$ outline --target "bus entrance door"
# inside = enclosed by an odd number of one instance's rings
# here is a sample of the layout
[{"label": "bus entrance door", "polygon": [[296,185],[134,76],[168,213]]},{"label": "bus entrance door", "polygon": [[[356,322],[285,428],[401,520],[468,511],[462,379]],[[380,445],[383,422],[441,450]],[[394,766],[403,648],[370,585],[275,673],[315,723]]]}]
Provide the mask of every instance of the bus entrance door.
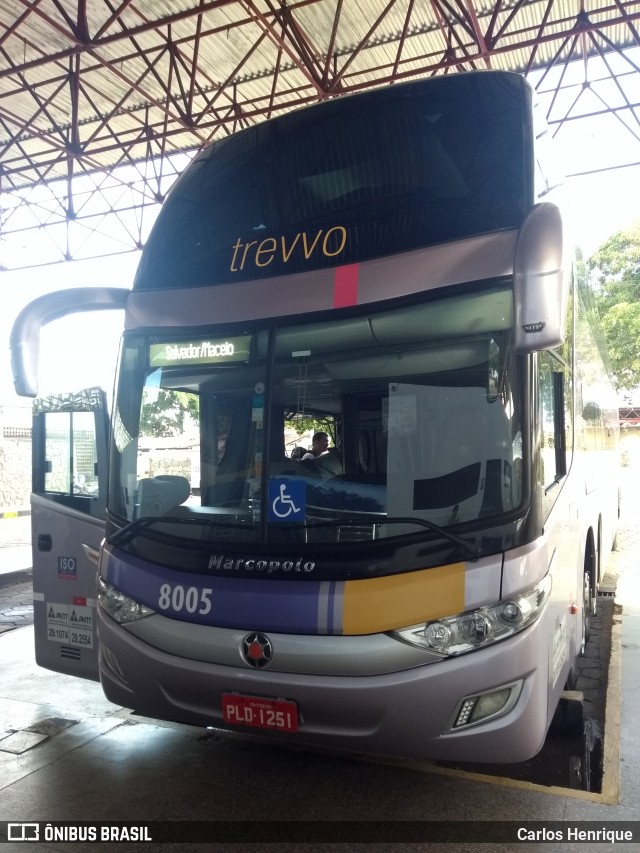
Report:
[{"label": "bus entrance door", "polygon": [[37,400],[34,405],[33,428],[33,487],[31,499],[33,566],[35,656],[37,664],[48,669],[99,681],[96,624],[96,580],[99,551],[105,531],[108,417],[106,396],[101,389],[93,388],[71,395],[56,395]]}]

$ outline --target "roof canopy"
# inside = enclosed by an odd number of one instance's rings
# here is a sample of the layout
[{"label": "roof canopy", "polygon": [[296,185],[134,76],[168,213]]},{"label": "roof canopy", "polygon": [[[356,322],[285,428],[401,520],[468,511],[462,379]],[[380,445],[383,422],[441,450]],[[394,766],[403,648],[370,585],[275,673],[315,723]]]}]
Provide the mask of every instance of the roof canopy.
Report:
[{"label": "roof canopy", "polygon": [[[183,155],[239,128],[320,99],[422,76],[481,68],[507,69],[528,75],[536,87],[555,131],[584,117],[607,113],[639,140],[640,131],[633,93],[640,79],[638,56],[640,0],[628,2],[593,0],[269,0],[0,0],[0,233],[6,238],[46,227],[62,257],[79,257],[79,241],[69,229],[84,221],[88,236],[100,229],[99,218],[111,213],[155,208],[186,159]],[[136,227],[125,226],[119,251],[136,248],[145,241],[146,228],[138,215]],[[0,258],[7,268],[27,263]],[[608,165],[620,165],[612,151]]]}]

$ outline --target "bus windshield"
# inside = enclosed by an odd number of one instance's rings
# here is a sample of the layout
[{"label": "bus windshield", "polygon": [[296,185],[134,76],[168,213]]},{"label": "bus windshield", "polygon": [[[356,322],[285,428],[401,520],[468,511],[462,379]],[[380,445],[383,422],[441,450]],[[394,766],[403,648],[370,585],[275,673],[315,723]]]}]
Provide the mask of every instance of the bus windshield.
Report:
[{"label": "bus windshield", "polygon": [[[450,528],[491,518],[514,509],[521,501],[521,406],[511,342],[511,286],[495,284],[488,288],[406,306],[373,311],[340,320],[256,327],[241,332],[188,335],[182,329],[168,336],[132,334],[125,337],[113,438],[111,512],[125,521],[165,519],[171,535],[229,542],[342,542],[383,539],[419,532],[421,523]],[[308,451],[313,431],[327,432],[328,451],[300,459],[296,447]]]},{"label": "bus windshield", "polygon": [[207,286],[285,275],[356,262],[502,229],[519,228],[530,206],[534,183],[529,89],[517,74],[469,75],[460,74],[333,100],[248,129],[203,151],[171,190],[148,240],[133,287],[138,290]]}]

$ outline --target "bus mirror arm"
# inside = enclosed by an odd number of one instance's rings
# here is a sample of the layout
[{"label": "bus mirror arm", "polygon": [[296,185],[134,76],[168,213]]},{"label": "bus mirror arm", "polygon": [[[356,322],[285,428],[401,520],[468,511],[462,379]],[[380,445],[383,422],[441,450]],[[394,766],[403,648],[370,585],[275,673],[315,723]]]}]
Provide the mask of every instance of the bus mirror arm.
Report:
[{"label": "bus mirror arm", "polygon": [[92,287],[69,289],[44,295],[35,299],[22,309],[13,324],[10,339],[11,365],[15,390],[19,396],[36,397],[38,390],[38,369],[41,327],[68,314],[93,311],[123,309],[130,291],[123,288]]},{"label": "bus mirror arm", "polygon": [[567,310],[568,290],[571,273],[568,249],[563,231],[563,224],[560,211],[556,205],[546,202],[535,205],[526,218],[519,232],[514,259],[514,335],[516,351],[522,353],[548,350],[564,343]]}]

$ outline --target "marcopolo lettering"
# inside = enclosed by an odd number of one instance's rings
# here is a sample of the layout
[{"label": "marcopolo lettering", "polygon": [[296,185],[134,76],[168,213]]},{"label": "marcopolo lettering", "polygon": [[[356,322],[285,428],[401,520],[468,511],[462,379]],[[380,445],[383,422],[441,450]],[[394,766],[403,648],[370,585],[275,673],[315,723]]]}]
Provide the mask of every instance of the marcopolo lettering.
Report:
[{"label": "marcopolo lettering", "polygon": [[347,244],[347,229],[343,226],[333,226],[325,231],[321,228],[314,234],[309,235],[304,231],[299,232],[292,238],[288,239],[284,236],[277,237],[267,237],[260,241],[250,241],[243,243],[239,237],[234,245],[230,271],[235,272],[244,270],[245,266],[266,267],[276,260],[280,260],[285,264],[302,254],[306,260],[310,260],[314,254],[332,258],[342,254]]},{"label": "marcopolo lettering", "polygon": [[269,574],[278,573],[296,573],[311,574],[315,569],[317,564],[313,561],[305,561],[302,556],[297,559],[283,560],[269,558],[239,557],[230,556],[223,554],[214,554],[209,557],[208,567],[209,571],[236,572],[252,572]]}]

